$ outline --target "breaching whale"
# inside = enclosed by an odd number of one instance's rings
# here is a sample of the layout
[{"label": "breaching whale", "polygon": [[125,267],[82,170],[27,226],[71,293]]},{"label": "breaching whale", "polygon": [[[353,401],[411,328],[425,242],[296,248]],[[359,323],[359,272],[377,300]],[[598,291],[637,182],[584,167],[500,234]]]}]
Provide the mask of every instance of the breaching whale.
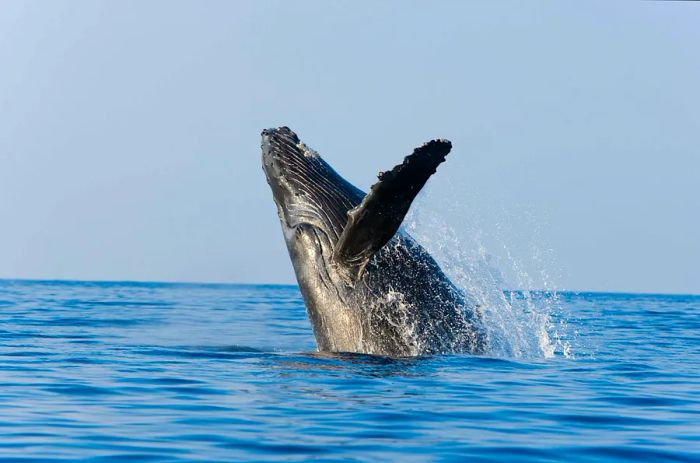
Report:
[{"label": "breaching whale", "polygon": [[419,147],[391,170],[379,173],[377,181],[366,194],[341,177],[314,151],[300,141],[296,134],[287,127],[262,131],[262,165],[276,204],[287,247],[320,351],[360,353],[396,357],[427,355],[452,352],[481,353],[485,344],[480,312],[448,278],[428,252],[411,238],[400,226],[415,197],[452,148],[448,140],[433,140]]}]

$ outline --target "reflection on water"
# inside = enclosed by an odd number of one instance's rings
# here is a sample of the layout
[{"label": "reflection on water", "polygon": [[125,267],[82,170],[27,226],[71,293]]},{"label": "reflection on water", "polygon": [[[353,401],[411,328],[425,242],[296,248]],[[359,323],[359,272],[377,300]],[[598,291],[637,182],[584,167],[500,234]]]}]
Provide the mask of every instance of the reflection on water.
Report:
[{"label": "reflection on water", "polygon": [[279,363],[276,367],[288,368],[295,372],[300,370],[311,372],[315,370],[324,370],[329,371],[334,370],[341,374],[352,376],[359,375],[373,377],[382,377],[424,375],[428,372],[421,368],[421,362],[429,363],[429,357],[419,358],[393,358],[363,354],[316,352],[317,351],[291,357],[287,356],[276,359]]}]

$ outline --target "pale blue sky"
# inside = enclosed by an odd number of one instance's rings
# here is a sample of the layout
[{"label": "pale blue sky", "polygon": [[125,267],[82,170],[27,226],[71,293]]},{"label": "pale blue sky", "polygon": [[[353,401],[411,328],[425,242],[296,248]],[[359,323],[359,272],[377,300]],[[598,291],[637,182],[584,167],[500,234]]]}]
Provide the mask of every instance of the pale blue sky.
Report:
[{"label": "pale blue sky", "polygon": [[295,2],[0,1],[0,278],[27,278],[265,282],[294,282],[271,196],[260,167],[259,132],[268,126],[289,125],[347,178],[366,189],[378,170],[390,168],[415,146],[433,137],[451,138],[455,149],[430,184],[416,211],[436,213],[464,234],[479,233],[488,252],[498,258],[506,247],[531,274],[548,274],[563,289],[700,293],[700,26],[700,5],[689,2]]}]

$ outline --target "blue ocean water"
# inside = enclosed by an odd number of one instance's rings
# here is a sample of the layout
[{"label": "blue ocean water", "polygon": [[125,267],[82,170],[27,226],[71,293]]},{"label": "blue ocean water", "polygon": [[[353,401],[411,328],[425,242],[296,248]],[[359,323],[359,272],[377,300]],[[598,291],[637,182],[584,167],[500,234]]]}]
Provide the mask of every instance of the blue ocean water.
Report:
[{"label": "blue ocean water", "polygon": [[[325,355],[317,353],[298,289],[293,286],[262,286],[123,283],[0,281],[0,462],[109,461],[218,462],[279,460],[308,461],[700,461],[700,296],[570,293],[558,294],[557,309],[549,314],[549,332],[559,340],[550,355],[510,355],[497,348],[488,356],[451,355],[397,360],[357,355]],[[530,333],[536,345],[543,333]]]}]

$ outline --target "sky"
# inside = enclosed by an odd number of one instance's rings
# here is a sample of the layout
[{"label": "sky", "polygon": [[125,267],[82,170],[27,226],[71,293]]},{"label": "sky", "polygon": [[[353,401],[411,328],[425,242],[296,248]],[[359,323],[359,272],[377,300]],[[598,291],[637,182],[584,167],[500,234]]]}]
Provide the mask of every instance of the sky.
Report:
[{"label": "sky", "polygon": [[[478,246],[517,287],[517,275],[528,274],[531,286],[573,290],[679,293],[700,293],[700,28],[700,5],[689,2],[609,2],[219,1],[0,1],[0,278],[294,283],[294,279],[272,198],[260,166],[260,130],[286,124],[349,180],[364,189],[418,145],[432,138],[449,138],[455,147],[414,206],[411,221],[430,215],[454,230],[463,246]],[[442,240],[440,233],[424,227],[423,239]]]}]

